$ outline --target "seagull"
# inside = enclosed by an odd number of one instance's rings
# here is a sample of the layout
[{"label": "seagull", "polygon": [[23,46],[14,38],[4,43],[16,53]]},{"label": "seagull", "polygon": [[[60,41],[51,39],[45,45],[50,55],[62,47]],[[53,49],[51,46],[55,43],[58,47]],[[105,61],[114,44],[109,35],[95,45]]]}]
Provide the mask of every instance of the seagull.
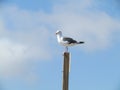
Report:
[{"label": "seagull", "polygon": [[58,43],[62,45],[63,47],[64,45],[67,53],[68,51],[68,47],[71,46],[78,45],[79,44],[83,44],[85,42],[81,41],[79,42],[70,37],[64,37],[62,36],[62,32],[58,30],[57,32],[56,30],[56,34]]}]

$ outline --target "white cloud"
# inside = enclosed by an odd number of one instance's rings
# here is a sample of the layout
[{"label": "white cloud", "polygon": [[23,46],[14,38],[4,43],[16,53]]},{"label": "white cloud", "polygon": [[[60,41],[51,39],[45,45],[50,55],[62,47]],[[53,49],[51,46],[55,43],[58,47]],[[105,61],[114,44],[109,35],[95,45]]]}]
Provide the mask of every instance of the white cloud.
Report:
[{"label": "white cloud", "polygon": [[[78,40],[83,40],[86,42],[85,46],[87,50],[95,50],[107,48],[111,43],[112,35],[113,32],[117,32],[120,28],[120,21],[118,21],[113,18],[103,11],[94,11],[87,9],[92,7],[93,0],[86,0],[82,1],[76,0],[74,1],[69,1],[63,5],[54,5],[53,12],[48,14],[40,11],[34,12],[25,10],[21,10],[21,9],[15,6],[9,7],[5,7],[3,11],[2,12],[3,17],[2,15],[3,20],[1,21],[0,22],[0,32],[2,33],[0,39],[0,54],[1,52],[0,59],[0,70],[4,73],[15,73],[11,71],[21,71],[20,67],[21,68],[24,68],[23,63],[30,62],[26,60],[38,60],[49,59],[54,51],[51,51],[52,45],[50,45],[51,37],[54,31],[49,28],[51,28],[55,30],[54,28],[58,27],[60,25],[63,29],[64,34],[67,35],[71,36]],[[15,69],[17,70],[11,70],[15,67],[19,67]]]},{"label": "white cloud", "polygon": [[20,60],[24,60],[25,56],[25,53],[24,52],[26,48],[25,46],[14,42],[9,40],[10,39],[7,39],[3,38],[5,39],[0,39],[0,68],[1,74],[5,75],[8,74],[9,76],[8,72],[14,72],[15,68],[14,70],[14,66],[16,66],[20,64],[22,63],[20,62],[24,62]]},{"label": "white cloud", "polygon": [[[108,47],[112,44],[113,33],[115,32],[119,32],[120,30],[120,21],[116,19],[104,11],[98,10],[100,9],[95,8],[95,4],[94,0],[88,0],[82,1],[84,0],[78,1],[77,0],[74,2],[69,2],[66,4],[61,6],[57,6],[56,4],[53,15],[52,20],[59,25],[61,25],[65,34],[67,34],[76,38],[77,39],[81,40],[85,40],[86,41],[85,48],[86,46],[86,50],[92,50],[92,51],[100,49],[104,49]],[[81,6],[82,5],[84,6]]]},{"label": "white cloud", "polygon": [[29,12],[22,10],[21,10],[16,7],[8,7],[10,8],[5,8],[3,12],[2,13],[3,16],[0,16],[4,19],[0,22],[1,23],[0,30],[1,35],[0,38],[0,71],[3,76],[9,75],[7,76],[14,75],[18,74],[17,73],[21,74],[25,72],[24,70],[28,70],[29,62],[33,62],[37,60],[41,60],[50,59],[52,54],[53,53],[47,52],[50,51],[49,42],[50,33],[49,32],[45,27],[41,25],[39,21],[36,19],[40,17],[35,17]]},{"label": "white cloud", "polygon": [[111,41],[112,33],[120,29],[120,22],[119,22],[113,18],[111,17],[107,14],[103,12],[95,13],[88,13],[87,15],[81,14],[83,13],[79,14],[73,13],[71,12],[67,12],[67,13],[56,15],[56,22],[60,24],[63,28],[63,31],[69,35],[72,36],[77,39],[86,41],[85,47],[86,46],[87,48],[85,49],[94,50],[108,47],[110,45]]}]

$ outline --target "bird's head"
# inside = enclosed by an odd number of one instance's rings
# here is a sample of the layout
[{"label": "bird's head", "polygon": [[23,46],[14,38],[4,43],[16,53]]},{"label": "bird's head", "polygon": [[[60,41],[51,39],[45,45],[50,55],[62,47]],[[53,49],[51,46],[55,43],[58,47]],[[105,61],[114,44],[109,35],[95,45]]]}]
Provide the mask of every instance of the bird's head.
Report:
[{"label": "bird's head", "polygon": [[62,34],[62,32],[58,30],[57,32],[56,30],[56,35],[61,34]]}]

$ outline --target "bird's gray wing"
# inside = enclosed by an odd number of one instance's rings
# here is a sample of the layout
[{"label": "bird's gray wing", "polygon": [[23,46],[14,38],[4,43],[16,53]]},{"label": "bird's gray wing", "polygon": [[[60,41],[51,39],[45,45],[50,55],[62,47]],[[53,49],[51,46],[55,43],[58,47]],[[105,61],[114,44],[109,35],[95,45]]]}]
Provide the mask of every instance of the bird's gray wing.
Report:
[{"label": "bird's gray wing", "polygon": [[63,41],[67,41],[69,45],[70,44],[73,43],[77,43],[77,41],[69,37],[63,37]]}]

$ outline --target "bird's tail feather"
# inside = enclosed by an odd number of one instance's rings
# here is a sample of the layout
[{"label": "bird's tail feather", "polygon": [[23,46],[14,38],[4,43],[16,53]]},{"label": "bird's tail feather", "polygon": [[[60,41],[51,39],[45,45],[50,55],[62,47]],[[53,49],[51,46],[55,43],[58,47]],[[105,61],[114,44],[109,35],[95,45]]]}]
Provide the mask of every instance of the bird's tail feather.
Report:
[{"label": "bird's tail feather", "polygon": [[77,44],[84,44],[84,41],[79,41],[81,42],[77,42]]}]

